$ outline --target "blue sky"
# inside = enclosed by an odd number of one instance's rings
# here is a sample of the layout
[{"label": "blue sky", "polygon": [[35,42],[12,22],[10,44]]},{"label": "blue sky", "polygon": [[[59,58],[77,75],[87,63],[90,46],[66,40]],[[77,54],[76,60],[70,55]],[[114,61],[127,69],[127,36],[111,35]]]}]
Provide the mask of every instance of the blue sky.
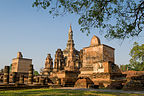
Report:
[{"label": "blue sky", "polygon": [[144,35],[140,34],[140,37],[137,37],[133,38],[124,40],[123,42],[119,40],[108,40],[101,35],[99,34],[97,29],[92,30],[90,35],[88,36],[87,37],[85,33],[80,32],[80,27],[77,22],[77,17],[79,16],[73,15],[67,15],[62,17],[58,17],[54,19],[44,10],[36,8],[32,8],[32,2],[35,0],[1,0],[0,5],[0,68],[2,68],[6,65],[10,65],[12,63],[12,59],[16,57],[18,50],[22,52],[24,57],[33,59],[34,68],[39,71],[40,67],[44,67],[45,59],[48,53],[51,53],[53,58],[54,58],[55,51],[59,48],[63,49],[62,50],[66,48],[66,45],[68,37],[68,32],[70,24],[72,25],[72,29],[74,33],[74,36],[75,48],[79,50],[90,45],[90,41],[93,35],[97,35],[100,39],[102,44],[105,44],[115,48],[115,63],[120,65],[121,64],[125,64],[129,63],[130,56],[129,55],[130,50],[132,47],[133,42],[137,42],[142,45],[143,36]]}]

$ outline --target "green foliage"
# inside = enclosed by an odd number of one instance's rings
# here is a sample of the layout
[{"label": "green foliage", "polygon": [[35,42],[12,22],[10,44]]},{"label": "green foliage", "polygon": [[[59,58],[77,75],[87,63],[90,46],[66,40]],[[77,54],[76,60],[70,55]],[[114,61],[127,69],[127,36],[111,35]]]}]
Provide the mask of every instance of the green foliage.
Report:
[{"label": "green foliage", "polygon": [[39,75],[38,71],[34,70],[34,75]]},{"label": "green foliage", "polygon": [[131,58],[130,61],[130,65],[133,70],[140,71],[144,71],[144,44],[140,45],[137,44],[139,43],[135,42],[132,49],[131,48],[130,54]]},{"label": "green foliage", "polygon": [[123,72],[128,70],[132,70],[130,65],[128,64],[124,65],[119,66],[121,67],[121,71],[123,71]]},{"label": "green foliage", "polygon": [[11,72],[12,68],[12,64],[10,64],[10,67],[9,72]]},{"label": "green foliage", "polygon": [[87,31],[87,34],[89,34],[91,28],[99,28],[102,30],[106,29],[105,37],[108,38],[112,38],[123,39],[131,37],[138,36],[144,27],[144,0],[35,0],[35,1],[32,6],[35,7],[39,7],[45,9],[47,9],[51,15],[52,14],[55,18],[55,16],[65,15],[67,13],[72,14],[74,13],[80,16],[80,17],[78,20],[79,25],[81,25],[81,31],[83,32]]}]

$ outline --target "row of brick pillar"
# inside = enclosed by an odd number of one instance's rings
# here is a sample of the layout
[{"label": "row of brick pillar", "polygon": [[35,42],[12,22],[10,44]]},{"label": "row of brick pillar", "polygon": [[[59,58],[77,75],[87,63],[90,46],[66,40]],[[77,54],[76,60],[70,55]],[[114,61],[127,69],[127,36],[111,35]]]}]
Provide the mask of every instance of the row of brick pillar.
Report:
[{"label": "row of brick pillar", "polygon": [[[17,79],[17,73],[16,72],[12,72],[10,77],[9,74],[10,72],[9,71],[10,67],[9,66],[5,66],[4,69],[3,83],[5,84],[9,84],[9,79],[11,83],[16,83]],[[48,77],[36,77],[36,82],[34,83],[42,85],[48,84]],[[28,83],[29,85],[33,84],[33,65],[30,65],[30,67],[28,75]],[[24,75],[22,74],[20,74],[19,78],[19,82],[20,84],[24,84]]]},{"label": "row of brick pillar", "polygon": [[[16,72],[12,72],[11,75],[12,76],[8,76],[10,75],[9,69],[11,68],[9,66],[5,66],[4,69],[3,82],[3,84],[9,84],[9,80],[11,83],[16,83],[17,79],[17,73]],[[30,65],[30,67],[28,77],[28,84],[33,84],[33,65]],[[24,84],[24,75],[22,74],[20,74],[19,78],[19,82],[20,84]]]}]

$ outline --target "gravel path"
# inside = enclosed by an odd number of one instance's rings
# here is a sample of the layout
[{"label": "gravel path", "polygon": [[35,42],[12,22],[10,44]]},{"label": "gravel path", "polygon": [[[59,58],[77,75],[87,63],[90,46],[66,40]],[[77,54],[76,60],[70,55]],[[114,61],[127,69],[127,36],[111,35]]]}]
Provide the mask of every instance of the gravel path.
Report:
[{"label": "gravel path", "polygon": [[58,88],[56,89],[61,89],[74,90],[80,90],[93,91],[106,92],[111,92],[118,93],[116,92],[120,93],[124,93],[137,94],[143,94],[142,96],[144,96],[144,95],[144,91],[129,91],[119,90],[105,89],[87,89],[81,88],[67,87],[61,87],[63,88]]}]

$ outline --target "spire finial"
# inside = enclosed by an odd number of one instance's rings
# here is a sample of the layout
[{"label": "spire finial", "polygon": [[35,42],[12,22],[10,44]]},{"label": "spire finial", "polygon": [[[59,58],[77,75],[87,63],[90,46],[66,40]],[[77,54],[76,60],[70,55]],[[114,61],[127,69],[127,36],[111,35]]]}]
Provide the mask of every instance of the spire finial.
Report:
[{"label": "spire finial", "polygon": [[72,28],[70,23],[70,27],[69,32],[72,32]]}]

